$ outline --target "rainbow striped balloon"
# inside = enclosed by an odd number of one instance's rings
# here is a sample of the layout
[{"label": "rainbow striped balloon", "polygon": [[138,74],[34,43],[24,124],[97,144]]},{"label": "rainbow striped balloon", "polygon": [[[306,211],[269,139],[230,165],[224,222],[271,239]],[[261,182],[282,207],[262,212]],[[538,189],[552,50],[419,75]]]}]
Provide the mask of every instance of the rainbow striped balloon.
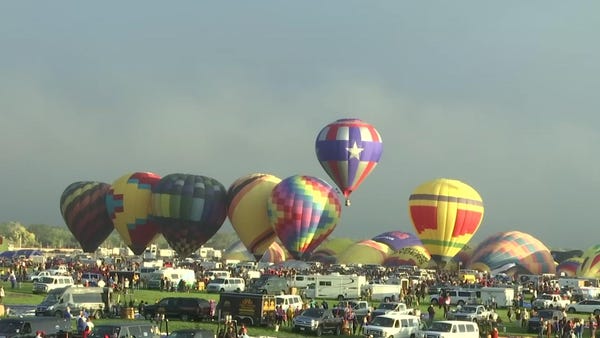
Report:
[{"label": "rainbow striped balloon", "polygon": [[339,199],[333,188],[323,180],[309,176],[296,175],[284,179],[274,187],[267,204],[269,220],[281,242],[294,259],[306,259],[319,244],[323,242],[335,228],[341,215],[341,207]]}]

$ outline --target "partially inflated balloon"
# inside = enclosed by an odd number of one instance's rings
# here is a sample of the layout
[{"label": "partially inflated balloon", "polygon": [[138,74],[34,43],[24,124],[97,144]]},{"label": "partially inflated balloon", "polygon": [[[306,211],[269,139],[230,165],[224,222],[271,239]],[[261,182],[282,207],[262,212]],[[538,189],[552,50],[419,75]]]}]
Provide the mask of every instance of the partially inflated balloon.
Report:
[{"label": "partially inflated balloon", "polygon": [[158,224],[150,217],[151,205],[151,189],[160,179],[159,175],[148,172],[137,172],[130,174],[126,174],[115,181],[106,196],[106,204],[108,213],[112,221],[114,226],[127,246],[137,255],[142,254],[149,243],[153,241],[159,233]]},{"label": "partially inflated balloon", "polygon": [[338,259],[338,263],[343,264],[370,264],[381,265],[391,251],[389,247],[383,243],[370,240],[363,240],[351,246],[339,255]]},{"label": "partially inflated balloon", "polygon": [[84,181],[70,184],[63,192],[60,199],[60,206],[61,214],[67,226],[82,247],[83,251],[88,253],[95,252],[98,248],[108,237],[114,229],[113,223],[108,215],[105,202],[105,197],[111,186],[105,183]]},{"label": "partially inflated balloon", "polygon": [[315,145],[317,158],[324,169],[340,189],[346,199],[346,205],[350,204],[349,197],[376,166],[380,159],[383,147],[381,136],[373,126],[359,119],[340,119],[324,127],[318,134]]},{"label": "partially inflated balloon", "polygon": [[600,244],[597,244],[590,247],[584,251],[581,257],[582,261],[577,271],[577,277],[596,278],[600,278]]},{"label": "partially inflated balloon", "polygon": [[267,202],[271,195],[272,189],[282,180],[272,175],[256,173],[248,175],[240,178],[231,185],[228,191],[228,198],[229,202],[228,211],[228,216],[231,223],[238,236],[247,248],[254,256],[258,261],[277,237],[269,221],[267,210]]},{"label": "partially inflated balloon", "polygon": [[460,181],[442,178],[427,182],[416,188],[409,198],[409,212],[415,229],[424,246],[429,252],[438,265],[442,267],[461,250],[464,245],[468,243],[481,224],[484,212],[483,202],[478,192],[468,185]]},{"label": "partially inflated balloon", "polygon": [[152,189],[152,214],[161,225],[160,230],[172,249],[176,251],[181,258],[187,257],[204,244],[220,229],[226,217],[227,211],[227,195],[225,187],[217,180],[206,176],[183,174],[170,174],[162,178]]},{"label": "partially inflated balloon", "polygon": [[333,264],[337,263],[337,259],[338,255],[352,245],[355,244],[355,240],[348,238],[330,238],[322,243],[319,247],[314,250],[311,256],[311,261],[317,261],[326,264]]},{"label": "partially inflated balloon", "polygon": [[323,242],[336,227],[341,213],[341,207],[339,199],[333,188],[321,179],[309,176],[296,175],[285,179],[275,186],[268,201],[267,208],[270,222],[283,245],[295,259],[307,259],[311,252]]}]

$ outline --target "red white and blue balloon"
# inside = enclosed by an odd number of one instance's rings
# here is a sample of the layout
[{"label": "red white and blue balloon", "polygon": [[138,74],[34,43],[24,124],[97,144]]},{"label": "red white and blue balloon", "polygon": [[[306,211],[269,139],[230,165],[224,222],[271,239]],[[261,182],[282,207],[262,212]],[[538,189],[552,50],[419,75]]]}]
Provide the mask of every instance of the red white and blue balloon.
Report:
[{"label": "red white and blue balloon", "polygon": [[382,140],[378,131],[371,125],[359,119],[350,118],[338,120],[324,127],[318,134],[315,145],[317,158],[324,169],[339,188],[346,199],[346,205],[350,205],[349,197],[372,171],[380,160],[383,148]]}]

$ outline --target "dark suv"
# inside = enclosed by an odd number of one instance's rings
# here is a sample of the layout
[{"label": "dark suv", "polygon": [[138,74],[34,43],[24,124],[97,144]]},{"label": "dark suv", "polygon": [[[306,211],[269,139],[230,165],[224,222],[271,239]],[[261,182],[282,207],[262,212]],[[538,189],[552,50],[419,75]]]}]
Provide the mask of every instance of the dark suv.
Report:
[{"label": "dark suv", "polygon": [[560,310],[544,309],[537,310],[537,314],[531,316],[531,317],[528,321],[528,332],[539,332],[541,323],[540,324],[540,319],[543,319],[545,321],[554,319],[558,320],[562,319],[562,313]]},{"label": "dark suv", "polygon": [[321,336],[323,332],[330,332],[336,335],[340,335],[343,324],[343,319],[340,317],[335,317],[331,309],[313,308],[309,308],[304,311],[293,319],[293,331],[300,332],[312,332],[319,336]]},{"label": "dark suv", "polygon": [[155,304],[145,306],[143,316],[147,319],[151,319],[155,317],[157,313],[165,315],[165,318],[178,318],[185,321],[192,320],[199,320],[209,318],[210,314],[210,304],[206,299],[190,297],[169,297],[162,299]]}]

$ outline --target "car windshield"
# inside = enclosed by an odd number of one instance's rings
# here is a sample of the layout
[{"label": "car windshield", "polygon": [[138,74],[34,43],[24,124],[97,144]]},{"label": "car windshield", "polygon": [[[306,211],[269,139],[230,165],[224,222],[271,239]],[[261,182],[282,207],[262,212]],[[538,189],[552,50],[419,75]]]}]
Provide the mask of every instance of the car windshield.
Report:
[{"label": "car windshield", "polygon": [[313,308],[311,308],[306,310],[300,315],[313,318],[320,318],[322,315],[324,311],[323,309]]},{"label": "car windshield", "polygon": [[464,313],[476,313],[477,309],[476,307],[464,306],[466,307],[462,307],[461,312]]},{"label": "car windshield", "polygon": [[393,327],[394,321],[394,319],[386,317],[378,316],[379,317],[375,317],[370,324],[370,325],[382,327]]},{"label": "car windshield", "polygon": [[390,309],[390,310],[395,308],[396,306],[396,304],[392,303],[382,303],[379,305],[379,309]]},{"label": "car windshield", "polygon": [[428,331],[441,332],[450,332],[453,324],[441,322],[434,322],[428,329]]},{"label": "car windshield", "polygon": [[16,333],[18,329],[20,329],[22,325],[22,322],[16,321],[1,321],[0,324],[0,332],[5,333]]},{"label": "car windshield", "polygon": [[209,283],[213,284],[224,284],[225,280],[222,278],[216,278],[211,282]]}]

